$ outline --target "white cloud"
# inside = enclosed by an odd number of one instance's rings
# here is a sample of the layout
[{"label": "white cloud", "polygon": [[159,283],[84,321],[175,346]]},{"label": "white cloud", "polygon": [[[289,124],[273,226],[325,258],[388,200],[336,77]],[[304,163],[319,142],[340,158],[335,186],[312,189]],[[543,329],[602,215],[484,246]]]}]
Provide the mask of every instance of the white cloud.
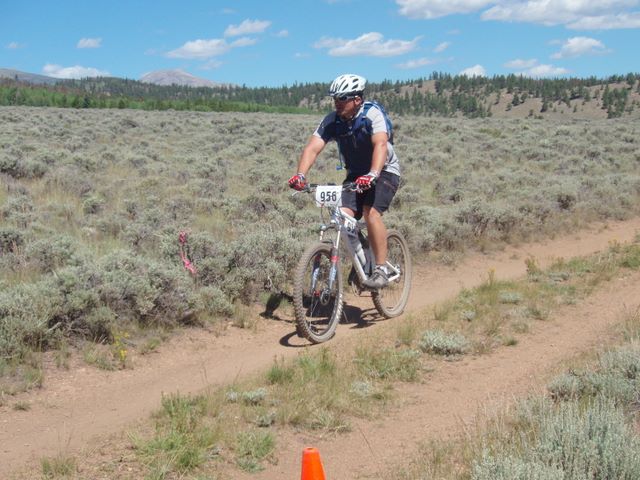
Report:
[{"label": "white cloud", "polygon": [[248,37],[242,37],[230,43],[223,39],[207,39],[209,40],[200,39],[186,42],[183,46],[165,53],[167,57],[172,58],[197,59],[207,59],[225,54],[234,48],[254,45],[258,40]]},{"label": "white cloud", "polygon": [[640,28],[640,11],[635,10],[640,4],[640,0],[448,0],[396,0],[400,14],[415,19],[431,19],[454,14],[465,14],[482,11],[481,18],[487,20],[534,23],[549,25],[564,25],[572,29],[607,29]]},{"label": "white cloud", "polygon": [[440,53],[442,52],[451,46],[451,42],[442,42],[435,47],[433,51],[436,53]]},{"label": "white cloud", "polygon": [[217,60],[213,59],[215,60],[210,60],[208,61],[203,65],[198,68],[201,70],[212,70],[220,68],[223,64],[221,61]]},{"label": "white cloud", "polygon": [[566,68],[545,64],[541,64],[532,67],[519,73],[524,76],[536,78],[545,77],[553,77],[565,75],[571,73]]},{"label": "white cloud", "polygon": [[332,48],[336,48],[345,44],[347,40],[340,38],[323,37],[316,42],[313,46],[318,49],[327,48],[331,49]]},{"label": "white cloud", "polygon": [[525,60],[521,59],[515,59],[504,64],[505,67],[512,69],[519,70],[516,74],[528,77],[538,78],[543,77],[561,76],[569,73],[569,70],[562,67],[557,67],[553,65],[545,64],[538,64],[538,59],[529,59]]},{"label": "white cloud", "polygon": [[7,49],[11,49],[11,50],[23,48],[25,47],[25,45],[15,42],[11,41],[6,47]]},{"label": "white cloud", "polygon": [[189,41],[179,48],[171,51],[166,54],[167,57],[172,58],[201,59],[206,59],[212,57],[221,55],[229,51],[231,47],[224,39],[211,39],[207,40],[199,39],[193,41]]},{"label": "white cloud", "polygon": [[514,59],[504,64],[505,68],[516,69],[525,69],[530,68],[538,64],[537,59],[531,59],[527,60],[519,59]]},{"label": "white cloud", "polygon": [[44,74],[55,78],[68,79],[77,79],[89,77],[110,76],[109,72],[90,67],[86,67],[80,66],[64,67],[54,64],[46,64],[42,70]]},{"label": "white cloud", "polygon": [[225,31],[224,34],[225,37],[237,36],[251,34],[263,33],[271,24],[271,21],[253,20],[246,19],[239,25],[229,25]]},{"label": "white cloud", "polygon": [[486,72],[485,68],[481,65],[478,64],[471,67],[465,69],[460,72],[460,75],[465,75],[469,77],[475,77],[473,76],[482,77],[486,76]]},{"label": "white cloud", "polygon": [[[599,17],[603,16],[612,17],[626,14],[628,9],[637,6],[640,2],[639,0],[517,0],[513,1],[501,0],[493,0],[494,6],[482,13],[483,20],[494,20],[536,23],[547,25],[569,24],[577,29],[581,23],[592,17]],[[600,28],[608,28],[603,21]]]},{"label": "white cloud", "polygon": [[276,37],[280,38],[284,38],[289,36],[289,31],[285,29],[283,29],[275,34]]},{"label": "white cloud", "polygon": [[314,48],[329,48],[328,55],[335,56],[353,56],[360,55],[365,56],[384,57],[395,56],[405,54],[415,49],[418,41],[422,37],[417,37],[410,41],[396,40],[384,40],[383,35],[377,32],[369,32],[355,39],[349,40],[334,38],[323,38],[314,44]]},{"label": "white cloud", "polygon": [[79,40],[77,44],[77,48],[81,49],[88,48],[100,48],[101,46],[102,38],[83,38]]},{"label": "white cloud", "polygon": [[633,12],[628,14],[606,15],[585,17],[568,24],[567,27],[571,29],[580,30],[600,30],[617,29],[640,28],[640,12]]},{"label": "white cloud", "polygon": [[242,47],[249,46],[253,45],[257,43],[257,40],[255,38],[245,37],[241,37],[230,44],[230,47],[234,48],[235,47]]},{"label": "white cloud", "polygon": [[486,6],[495,3],[495,0],[395,0],[400,7],[400,14],[416,19],[432,19],[453,14],[460,14],[471,13],[481,9]]},{"label": "white cloud", "polygon": [[399,69],[413,69],[418,68],[436,63],[437,61],[424,57],[412,60],[396,65]]},{"label": "white cloud", "polygon": [[566,75],[570,71],[565,68],[552,65],[539,65],[537,59],[533,58],[525,60],[518,58],[504,64],[505,68],[510,68],[516,70],[520,70],[515,74],[533,78],[548,77],[557,77],[562,75]]},{"label": "white cloud", "polygon": [[557,59],[577,57],[587,55],[602,55],[610,52],[603,43],[595,39],[587,37],[571,37],[563,43],[560,51],[552,55],[551,58]]}]

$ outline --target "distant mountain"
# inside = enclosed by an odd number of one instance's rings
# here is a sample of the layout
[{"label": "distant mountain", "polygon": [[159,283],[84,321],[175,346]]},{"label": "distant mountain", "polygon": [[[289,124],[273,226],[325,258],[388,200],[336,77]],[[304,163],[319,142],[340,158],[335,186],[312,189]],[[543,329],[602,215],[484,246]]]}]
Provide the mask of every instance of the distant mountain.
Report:
[{"label": "distant mountain", "polygon": [[179,69],[175,69],[173,70],[160,70],[151,72],[144,75],[140,78],[141,82],[154,84],[164,86],[176,85],[194,87],[219,87],[224,85],[206,79],[197,77]]},{"label": "distant mountain", "polygon": [[0,78],[8,78],[13,80],[17,80],[22,82],[26,82],[34,84],[43,84],[52,85],[61,81],[60,79],[55,78],[42,75],[34,74],[11,69],[0,68]]}]

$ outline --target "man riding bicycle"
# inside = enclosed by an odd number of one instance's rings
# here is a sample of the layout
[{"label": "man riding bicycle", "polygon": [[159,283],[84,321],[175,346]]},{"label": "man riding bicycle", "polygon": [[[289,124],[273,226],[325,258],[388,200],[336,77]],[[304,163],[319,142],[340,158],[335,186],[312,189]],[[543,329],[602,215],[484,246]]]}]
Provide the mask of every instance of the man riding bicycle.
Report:
[{"label": "man riding bicycle", "polygon": [[376,261],[376,267],[373,274],[363,283],[367,288],[378,289],[388,285],[388,272],[385,265],[387,258],[387,230],[381,217],[388,208],[397,190],[400,179],[399,161],[393,147],[391,125],[383,108],[377,102],[364,102],[364,92],[367,80],[359,75],[345,74],[337,77],[331,85],[328,93],[334,100],[335,110],[325,117],[312,135],[304,149],[298,162],[297,173],[289,179],[289,186],[297,190],[303,190],[307,184],[306,175],[327,143],[333,139],[337,142],[341,163],[347,168],[347,176],[344,182],[355,182],[358,191],[343,191],[341,209],[358,220],[364,216],[369,234],[369,238]]}]

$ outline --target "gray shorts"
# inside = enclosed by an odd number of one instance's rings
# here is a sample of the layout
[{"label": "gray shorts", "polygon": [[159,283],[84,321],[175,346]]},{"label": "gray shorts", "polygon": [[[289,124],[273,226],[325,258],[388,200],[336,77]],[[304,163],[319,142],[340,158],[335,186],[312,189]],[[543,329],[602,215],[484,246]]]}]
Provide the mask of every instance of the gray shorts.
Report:
[{"label": "gray shorts", "polygon": [[[369,206],[374,208],[382,214],[388,209],[398,188],[400,180],[400,176],[383,170],[377,180],[375,186],[361,193],[348,191],[342,192],[342,206],[354,210],[356,220],[362,217],[364,205]],[[344,183],[352,182],[356,178],[347,177]]]}]

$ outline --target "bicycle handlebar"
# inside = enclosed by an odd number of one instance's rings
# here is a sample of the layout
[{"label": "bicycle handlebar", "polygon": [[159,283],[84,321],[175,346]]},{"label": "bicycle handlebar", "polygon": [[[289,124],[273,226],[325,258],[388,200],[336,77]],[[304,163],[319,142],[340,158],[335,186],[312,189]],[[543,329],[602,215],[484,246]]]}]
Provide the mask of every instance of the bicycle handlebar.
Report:
[{"label": "bicycle handlebar", "polygon": [[[310,193],[314,192],[317,188],[317,187],[326,185],[333,186],[337,185],[333,183],[321,184],[314,183],[310,183],[305,186],[306,187],[298,192]],[[350,182],[342,184],[342,191],[357,191],[358,188],[355,182]]]}]

